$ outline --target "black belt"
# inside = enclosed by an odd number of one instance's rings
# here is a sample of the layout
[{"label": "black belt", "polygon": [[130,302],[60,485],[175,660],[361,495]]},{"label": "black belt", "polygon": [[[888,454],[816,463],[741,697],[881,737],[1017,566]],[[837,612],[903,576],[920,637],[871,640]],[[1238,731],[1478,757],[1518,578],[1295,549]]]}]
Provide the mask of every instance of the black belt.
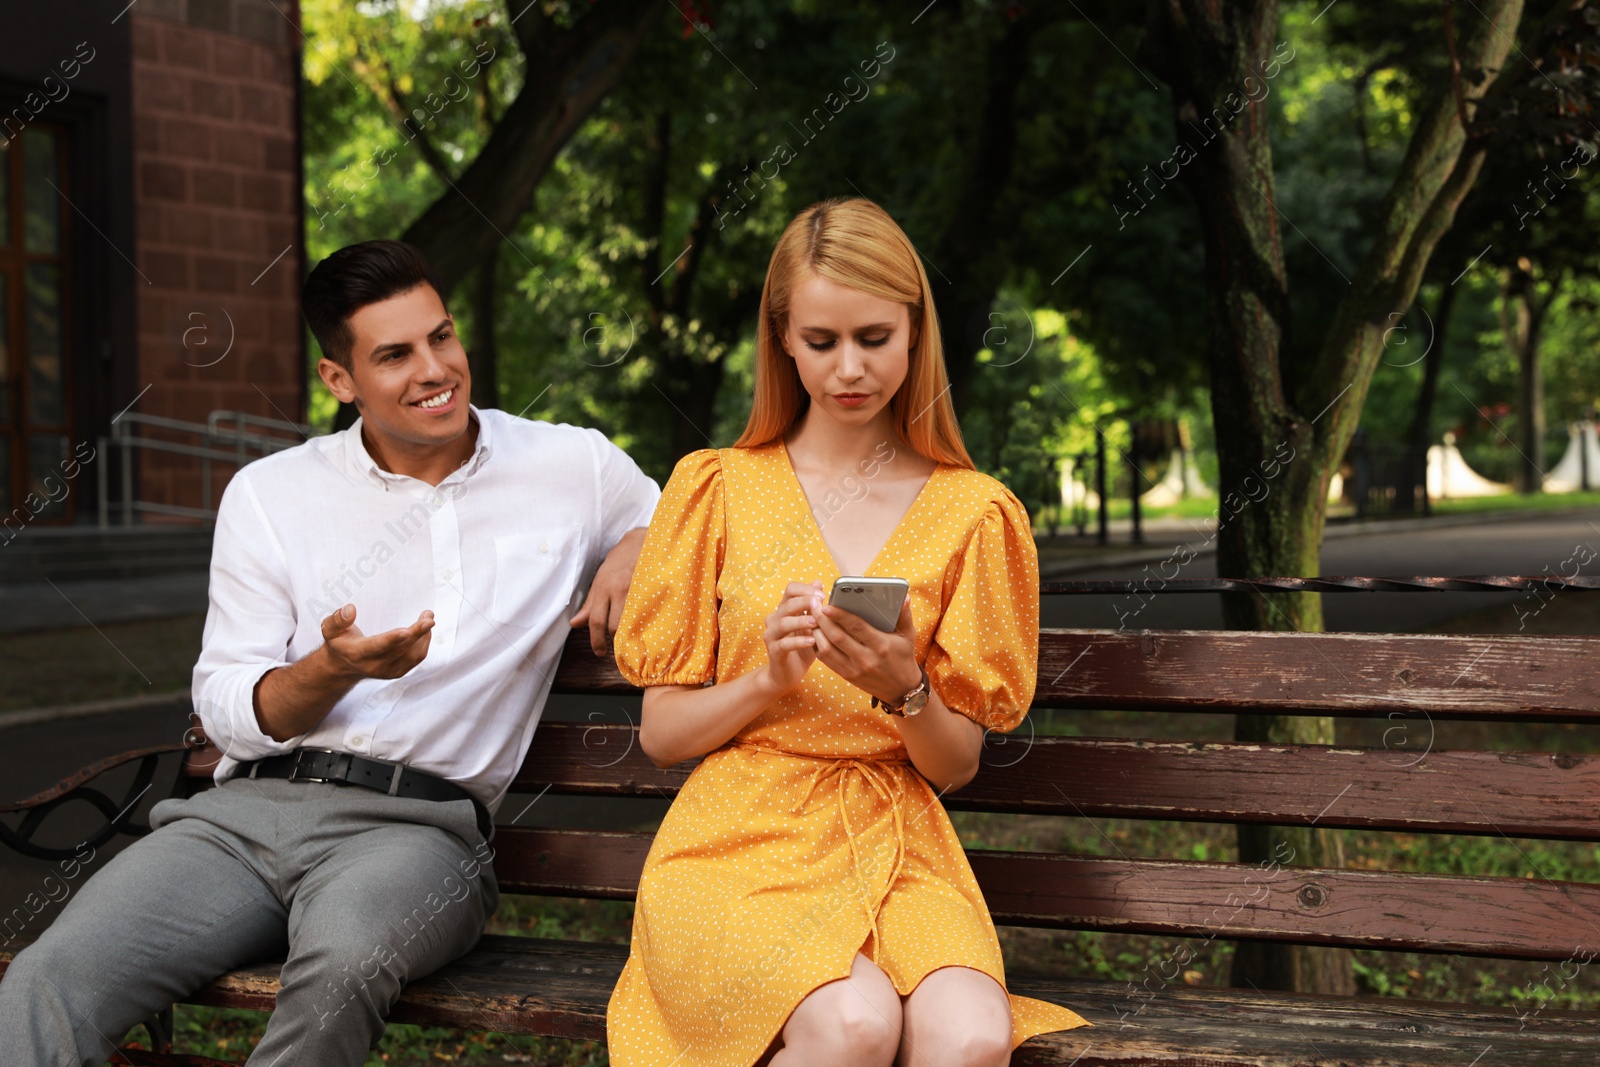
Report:
[{"label": "black belt", "polygon": [[277,778],[292,781],[316,781],[360,786],[393,796],[440,801],[468,800],[473,804],[480,830],[487,841],[493,821],[484,805],[464,789],[442,778],[396,763],[366,758],[335,750],[302,747],[286,754],[241,763],[241,772],[248,778]]}]

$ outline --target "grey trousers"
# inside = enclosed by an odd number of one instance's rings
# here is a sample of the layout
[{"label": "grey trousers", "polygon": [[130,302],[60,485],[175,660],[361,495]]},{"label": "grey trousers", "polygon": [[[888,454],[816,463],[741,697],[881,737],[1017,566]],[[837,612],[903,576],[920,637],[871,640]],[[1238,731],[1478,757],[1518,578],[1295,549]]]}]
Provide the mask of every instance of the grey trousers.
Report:
[{"label": "grey trousers", "polygon": [[152,833],[132,844],[89,879],[37,942],[18,955],[0,982],[0,1047],[9,1066],[100,1067],[125,1031],[233,968],[286,955],[276,1009],[249,1063],[261,1067],[358,1067],[384,1031],[384,1017],[406,982],[431,972],[472,948],[498,901],[497,888],[472,804],[391,797],[361,788],[322,783],[235,779],[187,800],[165,800],[151,810]]}]

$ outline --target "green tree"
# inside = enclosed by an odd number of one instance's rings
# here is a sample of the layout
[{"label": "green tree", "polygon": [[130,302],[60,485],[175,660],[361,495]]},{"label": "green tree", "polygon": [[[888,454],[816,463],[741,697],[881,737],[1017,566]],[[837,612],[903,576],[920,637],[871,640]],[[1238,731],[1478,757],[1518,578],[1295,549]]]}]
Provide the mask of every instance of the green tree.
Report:
[{"label": "green tree", "polygon": [[[1487,144],[1480,122],[1506,114],[1488,94],[1566,105],[1571,93],[1559,85],[1547,90],[1505,69],[1524,15],[1521,0],[1494,0],[1458,10],[1456,6],[1392,5],[1394,14],[1430,28],[1433,45],[1414,65],[1406,151],[1389,176],[1382,204],[1369,223],[1367,246],[1326,318],[1296,323],[1267,109],[1251,97],[1281,56],[1279,4],[1269,0],[1213,5],[1191,0],[1152,0],[1145,54],[1171,88],[1175,126],[1196,131],[1199,142],[1181,166],[1182,181],[1195,199],[1206,251],[1211,391],[1224,502],[1217,566],[1224,575],[1305,575],[1316,574],[1329,481],[1355,430],[1393,318],[1411,306],[1433,252],[1483,165]],[[1352,987],[1347,955],[1312,947],[1240,946],[1234,977],[1267,987],[1338,991]],[[1321,630],[1320,600],[1310,593],[1225,596],[1224,617],[1231,628]],[[1298,863],[1340,865],[1340,837],[1321,831],[1241,827],[1241,859],[1253,863],[1287,844]],[[1238,737],[1248,741],[1333,743],[1332,719],[1239,717]],[[1309,34],[1319,18],[1358,18],[1335,10],[1293,22],[1292,31]],[[1255,503],[1243,503],[1251,482],[1271,490]],[[1524,30],[1524,45],[1539,36]]]},{"label": "green tree", "polygon": [[[476,400],[492,407],[499,399],[497,336],[500,261],[518,248],[509,237],[558,154],[625,71],[649,25],[666,23],[667,13],[648,0],[536,0],[532,2],[431,4],[416,18],[412,7],[390,0],[360,5],[308,0],[308,149],[313,158],[326,149],[329,173],[308,174],[308,198],[317,221],[312,244],[326,252],[348,241],[395,234],[394,218],[412,219],[400,236],[423,249],[449,296],[471,273],[478,275],[470,300],[474,330],[472,360],[477,380]],[[353,410],[341,410],[336,425],[353,422]]]}]

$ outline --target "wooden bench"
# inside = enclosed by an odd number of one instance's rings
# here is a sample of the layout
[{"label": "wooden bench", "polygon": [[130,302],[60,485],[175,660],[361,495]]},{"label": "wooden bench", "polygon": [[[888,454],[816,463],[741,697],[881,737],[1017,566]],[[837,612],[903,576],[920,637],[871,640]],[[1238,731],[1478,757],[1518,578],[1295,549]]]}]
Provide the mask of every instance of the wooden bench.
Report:
[{"label": "wooden bench", "polygon": [[[1428,724],[1452,718],[1518,723],[1595,723],[1600,717],[1600,637],[1451,636],[1174,631],[1045,630],[1035,708],[1153,710],[1174,713],[1305,714],[1395,719],[1410,731],[1409,746],[1357,748],[1031,736],[1027,724],[989,753],[975,781],[944,800],[950,809],[1019,815],[1198,821],[1600,841],[1600,756],[1424,749]],[[1116,856],[971,850],[971,861],[997,924],[1147,934],[1173,938],[1242,939],[1548,961],[1556,973],[1580,970],[1600,952],[1600,885],[1524,878],[1450,876],[1128,857],[1107,837]],[[1013,1064],[1274,1067],[1347,1064],[1368,1067],[1589,1067],[1600,1062],[1600,1014],[1383,998],[1313,996],[1187,985],[1164,966],[1139,983],[1011,976],[1012,991],[1069,1005],[1097,1025],[1031,1040],[1015,1052]],[[392,1021],[603,1041],[607,999],[627,955],[623,946],[488,935],[467,957],[406,988]],[[651,834],[508,827],[496,831],[494,865],[503,893],[631,900]],[[639,749],[634,726],[544,722],[512,790],[598,797],[672,797],[691,769],[657,770]],[[45,815],[72,798],[90,800],[110,822],[97,838],[138,830],[128,807],[171,745],[108,760],[27,801],[1,808],[24,818],[0,837],[29,849]],[[554,680],[557,693],[622,695],[636,691],[574,635]],[[195,1004],[272,1010],[278,967],[265,964],[227,975],[189,998]],[[140,774],[121,801],[82,792],[90,778],[130,761]],[[205,786],[208,749],[188,751],[178,790]],[[199,1059],[130,1051],[129,1064],[210,1063]],[[1047,583],[1044,591],[1085,591],[1086,583]],[[501,808],[506,818],[523,806],[513,798]]]}]

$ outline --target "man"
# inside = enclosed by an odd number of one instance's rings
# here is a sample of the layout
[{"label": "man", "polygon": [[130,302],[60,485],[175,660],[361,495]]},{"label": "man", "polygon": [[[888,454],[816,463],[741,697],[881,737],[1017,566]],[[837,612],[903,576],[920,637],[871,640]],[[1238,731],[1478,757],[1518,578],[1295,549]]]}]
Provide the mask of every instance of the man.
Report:
[{"label": "man", "polygon": [[529,746],[581,587],[593,575],[589,595],[570,625],[588,625],[593,651],[604,655],[659,489],[597,431],[532,422],[469,406],[469,364],[432,273],[412,246],[377,240],[339,250],[317,266],[304,285],[303,310],[324,354],[317,369],[331,393],[360,411],[356,426],[251,464],[233,477],[219,509],[211,567],[210,604],[192,695],[210,741],[222,751],[214,789],[152,808],[150,833],[93,877],[36,944],[18,955],[0,985],[0,1044],[9,1065],[99,1065],[127,1029],[232,968],[287,953],[276,1010],[250,1064],[319,1067],[362,1064],[403,984],[459,956],[475,943],[499,896],[487,859],[491,817]]}]

